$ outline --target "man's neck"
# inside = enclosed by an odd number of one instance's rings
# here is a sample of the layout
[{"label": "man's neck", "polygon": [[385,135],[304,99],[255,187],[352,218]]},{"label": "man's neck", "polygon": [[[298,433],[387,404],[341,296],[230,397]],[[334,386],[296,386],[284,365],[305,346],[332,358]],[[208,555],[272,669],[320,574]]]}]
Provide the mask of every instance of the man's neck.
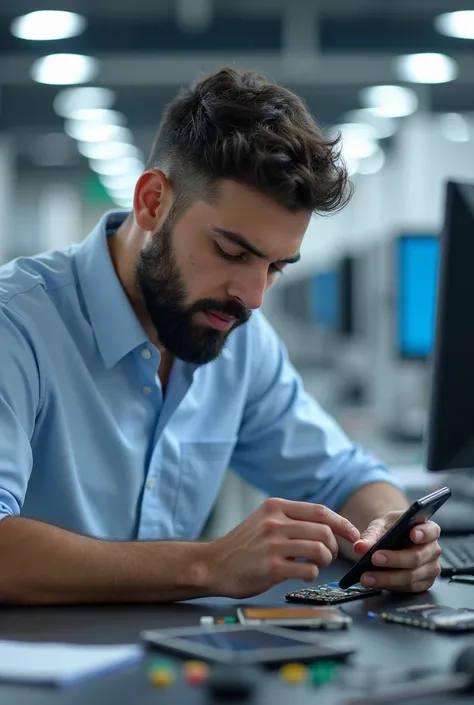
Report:
[{"label": "man's neck", "polygon": [[134,277],[134,264],[137,260],[139,249],[136,244],[137,238],[133,236],[132,229],[132,222],[129,215],[120,226],[115,233],[107,238],[108,246],[112,262],[118,278],[125,293],[141,324],[153,345],[159,348],[156,330],[152,324],[144,306],[137,293]]},{"label": "man's neck", "polygon": [[133,237],[131,217],[128,217],[120,226],[115,233],[108,238],[108,245],[111,258],[118,278],[142,326],[146,332],[152,344],[159,350],[161,358],[158,370],[158,374],[164,395],[170,376],[174,359],[170,353],[159,345],[156,329],[152,324],[144,307],[137,294],[134,279],[134,267],[129,265],[135,262],[138,255],[138,250],[135,244],[136,238]]}]

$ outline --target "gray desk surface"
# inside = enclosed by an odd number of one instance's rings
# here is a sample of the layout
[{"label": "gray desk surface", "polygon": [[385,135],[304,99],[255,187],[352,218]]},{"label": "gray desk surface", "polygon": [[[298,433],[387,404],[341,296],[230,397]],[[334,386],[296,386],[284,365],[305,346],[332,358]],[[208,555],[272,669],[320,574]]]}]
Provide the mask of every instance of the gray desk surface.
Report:
[{"label": "gray desk surface", "polygon": [[[376,610],[388,603],[395,605],[429,601],[453,606],[474,607],[474,585],[450,583],[440,579],[431,593],[415,596],[398,596],[388,595],[344,604],[344,609],[355,620],[352,629],[339,633],[320,635],[329,642],[348,642],[355,645],[357,650],[343,670],[342,681],[319,689],[309,685],[290,686],[282,683],[277,672],[262,671],[262,680],[252,701],[256,705],[286,705],[291,700],[292,705],[306,705],[318,701],[327,705],[342,703],[350,696],[361,695],[366,691],[361,689],[360,676],[372,669],[379,681],[385,668],[423,666],[447,669],[455,656],[466,645],[474,642],[474,636],[445,635],[368,619],[367,610]],[[0,638],[85,643],[114,643],[139,642],[139,631],[148,628],[197,625],[201,615],[210,614],[219,617],[235,614],[236,602],[224,599],[206,599],[171,605],[144,606],[34,607],[0,607]],[[167,689],[158,689],[147,681],[147,659],[139,665],[74,686],[56,690],[44,687],[0,686],[0,705],[139,705],[201,705],[211,702],[205,688],[192,688],[185,683],[179,670],[176,684]],[[254,604],[265,605],[283,604],[285,591],[302,587],[299,583],[286,583],[250,601]],[[344,567],[337,562],[320,575],[320,582],[338,580]],[[435,705],[474,702],[467,698],[441,697],[417,703]],[[352,687],[347,685],[351,673]]]}]

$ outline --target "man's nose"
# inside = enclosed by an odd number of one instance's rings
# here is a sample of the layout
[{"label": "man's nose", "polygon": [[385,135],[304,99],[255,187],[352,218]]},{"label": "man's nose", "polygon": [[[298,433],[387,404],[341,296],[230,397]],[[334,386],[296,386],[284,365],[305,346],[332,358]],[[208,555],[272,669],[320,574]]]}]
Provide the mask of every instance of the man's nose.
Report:
[{"label": "man's nose", "polygon": [[238,298],[244,306],[250,309],[257,309],[261,307],[266,289],[268,288],[268,272],[266,268],[261,268],[250,271],[250,270],[243,275],[235,278],[229,287],[229,292],[230,296]]}]

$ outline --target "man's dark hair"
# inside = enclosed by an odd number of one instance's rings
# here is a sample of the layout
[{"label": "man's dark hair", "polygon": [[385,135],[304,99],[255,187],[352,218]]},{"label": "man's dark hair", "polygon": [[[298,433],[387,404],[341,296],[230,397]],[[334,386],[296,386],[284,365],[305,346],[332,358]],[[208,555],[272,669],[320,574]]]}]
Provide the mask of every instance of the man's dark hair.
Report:
[{"label": "man's dark hair", "polygon": [[321,214],[337,211],[346,205],[352,192],[346,168],[340,156],[340,138],[328,139],[314,120],[302,100],[289,90],[253,72],[224,68],[179,93],[166,108],[146,168],[159,168],[165,171],[176,193],[175,207],[186,207],[199,197],[209,201],[215,196],[217,182],[222,179],[234,180],[257,190],[292,212],[306,210]]}]

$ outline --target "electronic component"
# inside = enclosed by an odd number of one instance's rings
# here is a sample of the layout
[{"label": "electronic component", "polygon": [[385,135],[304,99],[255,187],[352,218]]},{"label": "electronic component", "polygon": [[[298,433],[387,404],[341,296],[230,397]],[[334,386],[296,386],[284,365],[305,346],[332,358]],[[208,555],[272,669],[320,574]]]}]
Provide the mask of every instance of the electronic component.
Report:
[{"label": "electronic component", "polygon": [[303,588],[297,591],[287,593],[285,597],[287,601],[293,602],[314,603],[322,605],[331,605],[369,597],[381,594],[381,590],[366,588],[359,584],[354,585],[346,589],[341,589],[337,583],[329,583],[309,588]]},{"label": "electronic component", "polygon": [[304,627],[324,629],[340,629],[347,628],[352,622],[351,618],[343,614],[340,610],[335,607],[324,606],[318,607],[301,607],[285,606],[281,607],[259,608],[261,607],[238,608],[237,612],[240,623],[250,625],[271,624],[288,627]]},{"label": "electronic component", "polygon": [[322,640],[316,641],[315,637],[300,633],[296,634],[290,630],[274,626],[249,626],[237,624],[212,625],[210,626],[142,631],[142,638],[149,644],[162,650],[166,650],[207,661],[234,665],[259,664],[278,664],[290,661],[310,662],[322,659],[337,660],[344,659],[354,651],[354,647],[347,644],[327,644]]},{"label": "electronic component", "polygon": [[426,629],[451,632],[467,632],[474,631],[474,611],[466,608],[453,608],[427,603],[423,604],[407,606],[386,610],[378,615],[380,618],[388,622],[393,622]]}]

